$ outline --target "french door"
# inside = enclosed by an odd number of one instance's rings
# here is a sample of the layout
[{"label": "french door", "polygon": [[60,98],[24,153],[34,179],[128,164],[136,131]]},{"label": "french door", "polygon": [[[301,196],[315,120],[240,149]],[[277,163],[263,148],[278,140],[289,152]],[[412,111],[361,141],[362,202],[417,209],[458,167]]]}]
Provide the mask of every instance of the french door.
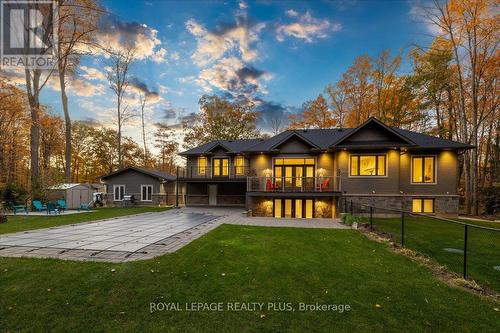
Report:
[{"label": "french door", "polygon": [[274,199],[274,218],[314,218],[314,199]]},{"label": "french door", "polygon": [[227,177],[229,172],[229,159],[227,158],[214,158],[213,161],[213,176],[216,177]]},{"label": "french door", "polygon": [[305,191],[314,189],[314,166],[300,165],[279,165],[281,166],[274,166],[275,185],[280,189],[293,192],[298,191]]}]

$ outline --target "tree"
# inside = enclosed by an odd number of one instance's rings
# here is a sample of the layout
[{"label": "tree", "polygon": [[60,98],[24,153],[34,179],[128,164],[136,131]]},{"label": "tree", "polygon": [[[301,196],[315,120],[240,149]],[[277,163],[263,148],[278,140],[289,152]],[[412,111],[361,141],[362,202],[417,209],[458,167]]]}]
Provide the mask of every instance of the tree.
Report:
[{"label": "tree", "polygon": [[65,122],[65,182],[71,182],[71,161],[72,157],[71,130],[72,127],[66,91],[66,79],[68,75],[74,73],[75,68],[78,64],[84,46],[92,43],[97,27],[100,12],[96,3],[94,0],[58,0],[58,45],[57,50],[58,68],[58,73],[62,104]]},{"label": "tree", "polygon": [[344,81],[338,81],[335,85],[331,85],[331,84],[326,87],[325,91],[329,98],[331,108],[332,108],[333,117],[336,123],[339,128],[345,128],[345,120],[348,112],[347,107],[347,93]]},{"label": "tree", "polygon": [[143,164],[145,167],[148,165],[149,157],[149,152],[147,146],[146,140],[145,123],[145,112],[146,104],[148,96],[146,92],[146,94],[144,94],[140,92],[138,94],[140,110],[141,124],[142,129],[143,151],[144,157]]},{"label": "tree", "polygon": [[154,135],[155,139],[155,146],[159,151],[158,156],[158,160],[157,164],[159,169],[170,173],[175,174],[176,172],[176,166],[175,159],[177,155],[178,151],[178,143],[174,139],[174,134],[172,129],[166,124],[162,123],[156,124],[157,128]]},{"label": "tree", "polygon": [[291,115],[289,118],[290,121],[289,128],[295,129],[298,128],[330,128],[334,126],[336,122],[334,118],[333,119],[333,114],[329,111],[327,102],[321,93],[315,100],[308,101],[303,104],[303,113],[296,115]]},{"label": "tree", "polygon": [[200,113],[195,116],[192,122],[184,121],[183,128],[185,132],[184,143],[184,147],[188,148],[206,143],[213,140],[232,140],[259,137],[260,134],[256,127],[256,121],[258,114],[253,111],[253,103],[246,101],[239,101],[231,102],[221,97],[215,95],[211,96],[205,95],[199,99]]},{"label": "tree", "polygon": [[401,61],[401,53],[400,53],[391,59],[391,53],[389,49],[387,49],[380,52],[376,59],[373,62],[374,65],[371,74],[376,100],[375,105],[376,108],[375,113],[378,119],[385,122],[388,118],[386,114],[392,110],[391,105],[387,105],[391,99],[389,95],[391,90],[393,90],[393,85],[397,83],[397,77],[396,72],[399,68]]},{"label": "tree", "polygon": [[135,57],[135,49],[131,47],[128,47],[122,50],[114,50],[110,51],[110,55],[108,60],[109,70],[106,74],[108,81],[110,87],[116,95],[117,111],[116,115],[117,133],[118,166],[121,168],[123,165],[122,136],[122,128],[127,121],[133,116],[131,112],[127,110],[127,106],[123,107],[123,97],[129,85],[129,69]]}]

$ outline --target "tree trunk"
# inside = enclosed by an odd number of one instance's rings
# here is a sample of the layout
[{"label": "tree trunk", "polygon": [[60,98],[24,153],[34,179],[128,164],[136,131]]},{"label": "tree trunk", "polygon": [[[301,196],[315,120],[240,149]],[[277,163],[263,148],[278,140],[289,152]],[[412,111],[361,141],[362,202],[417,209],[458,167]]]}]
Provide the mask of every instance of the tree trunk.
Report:
[{"label": "tree trunk", "polygon": [[40,137],[40,114],[39,91],[39,82],[41,73],[40,70],[33,70],[33,77],[27,68],[25,71],[29,106],[30,106],[31,119],[30,134],[30,164],[31,178],[30,176],[32,194],[38,190],[40,184],[39,179],[39,159]]},{"label": "tree trunk", "polygon": [[71,121],[69,113],[68,104],[68,99],[66,94],[65,79],[65,70],[63,65],[60,60],[58,67],[59,73],[59,78],[61,93],[61,97],[62,103],[65,122],[65,160],[64,177],[66,182],[69,183],[71,182],[71,170],[72,150],[71,137],[72,139],[71,126]]}]

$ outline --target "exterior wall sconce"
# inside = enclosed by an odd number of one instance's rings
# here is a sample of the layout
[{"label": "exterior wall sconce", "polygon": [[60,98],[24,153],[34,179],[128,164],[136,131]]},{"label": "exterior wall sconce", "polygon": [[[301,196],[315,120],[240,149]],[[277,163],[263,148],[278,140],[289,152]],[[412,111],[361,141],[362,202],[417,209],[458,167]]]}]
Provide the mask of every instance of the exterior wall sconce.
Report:
[{"label": "exterior wall sconce", "polygon": [[267,177],[272,177],[272,171],[268,168],[266,168],[263,172],[264,176]]},{"label": "exterior wall sconce", "polygon": [[326,172],[327,173],[325,169],[321,168],[320,167],[317,171],[317,175],[318,177],[322,177],[326,176]]}]

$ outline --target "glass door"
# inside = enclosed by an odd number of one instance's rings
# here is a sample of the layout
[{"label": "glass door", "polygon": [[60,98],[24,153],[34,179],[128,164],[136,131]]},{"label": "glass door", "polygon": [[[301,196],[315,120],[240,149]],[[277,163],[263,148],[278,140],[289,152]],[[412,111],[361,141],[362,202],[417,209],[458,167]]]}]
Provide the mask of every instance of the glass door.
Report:
[{"label": "glass door", "polygon": [[228,176],[229,168],[229,159],[227,158],[214,158],[213,161],[213,176],[216,177],[226,177]]}]

